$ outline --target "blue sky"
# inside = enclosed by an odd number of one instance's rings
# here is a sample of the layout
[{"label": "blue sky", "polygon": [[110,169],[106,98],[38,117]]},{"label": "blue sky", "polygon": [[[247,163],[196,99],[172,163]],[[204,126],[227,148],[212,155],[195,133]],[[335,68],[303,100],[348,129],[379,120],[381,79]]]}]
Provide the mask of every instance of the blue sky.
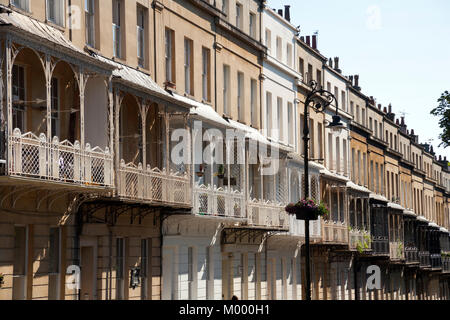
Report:
[{"label": "blue sky", "polygon": [[318,47],[321,53],[327,57],[340,57],[340,67],[345,75],[359,74],[363,93],[369,96],[373,96],[384,106],[392,103],[394,113],[399,117],[404,111],[408,128],[419,134],[420,144],[431,140],[436,152],[450,159],[450,148],[438,150],[440,129],[438,125],[438,118],[429,115],[430,110],[437,105],[437,100],[444,91],[450,89],[450,0],[430,0],[426,1],[384,0],[373,1],[361,0],[326,0],[318,1],[268,0],[268,6],[277,9],[284,9],[284,5],[291,5],[291,22],[296,26],[300,25],[301,35],[312,35],[314,31],[319,31]]}]

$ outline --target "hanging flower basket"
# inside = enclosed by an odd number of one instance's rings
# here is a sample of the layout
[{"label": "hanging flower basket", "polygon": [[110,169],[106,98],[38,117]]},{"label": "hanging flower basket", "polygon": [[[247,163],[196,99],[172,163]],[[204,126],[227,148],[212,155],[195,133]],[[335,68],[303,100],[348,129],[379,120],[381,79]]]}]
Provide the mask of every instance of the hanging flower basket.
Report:
[{"label": "hanging flower basket", "polygon": [[311,199],[301,200],[295,204],[289,204],[285,209],[290,215],[295,215],[297,220],[309,220],[311,221],[318,220],[319,216],[323,217],[327,216],[329,212],[327,208],[324,203],[317,203]]}]

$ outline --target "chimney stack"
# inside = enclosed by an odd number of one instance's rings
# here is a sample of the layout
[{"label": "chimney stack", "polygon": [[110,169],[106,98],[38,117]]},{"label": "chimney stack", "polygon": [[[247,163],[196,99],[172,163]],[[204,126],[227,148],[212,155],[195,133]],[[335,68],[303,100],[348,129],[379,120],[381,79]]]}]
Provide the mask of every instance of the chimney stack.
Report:
[{"label": "chimney stack", "polygon": [[313,35],[312,38],[312,47],[313,49],[317,49],[317,35]]},{"label": "chimney stack", "polygon": [[341,73],[341,70],[339,68],[339,57],[335,57],[334,60],[334,70],[338,72],[339,73]]},{"label": "chimney stack", "polygon": [[283,16],[283,10],[282,9],[278,9],[278,13],[282,18]]},{"label": "chimney stack", "polygon": [[291,17],[290,16],[290,5],[285,5],[285,19],[290,22]]},{"label": "chimney stack", "polygon": [[359,87],[359,75],[355,75],[354,77],[355,81],[354,88],[359,91],[362,89]]},{"label": "chimney stack", "polygon": [[311,46],[311,38],[310,40],[311,37],[310,36],[306,36],[306,44],[309,46]]}]

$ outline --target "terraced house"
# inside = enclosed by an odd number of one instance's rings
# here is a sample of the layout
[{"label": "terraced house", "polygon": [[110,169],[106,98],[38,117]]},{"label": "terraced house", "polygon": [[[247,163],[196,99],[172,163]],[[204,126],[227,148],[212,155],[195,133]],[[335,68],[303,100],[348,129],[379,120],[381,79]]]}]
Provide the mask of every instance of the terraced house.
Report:
[{"label": "terraced house", "polygon": [[[0,104],[0,272],[5,277],[0,287],[0,299],[61,300],[152,300],[258,299],[299,300],[305,298],[305,224],[284,212],[285,205],[302,199],[307,178],[310,185],[310,197],[325,202],[330,209],[330,216],[310,223],[312,250],[312,298],[320,300],[450,299],[449,213],[450,177],[447,159],[437,156],[430,145],[419,143],[419,137],[394,115],[392,106],[384,108],[360,90],[359,75],[345,77],[338,58],[326,58],[319,50],[318,35],[303,36],[291,21],[290,7],[272,9],[262,0],[0,0]],[[311,80],[338,98],[325,112],[309,111],[310,143],[303,142],[305,97],[312,91]],[[381,288],[366,288],[368,266],[381,268]],[[327,127],[336,109],[347,129],[335,135]],[[306,146],[311,157],[309,177],[304,175],[303,151]]]}]

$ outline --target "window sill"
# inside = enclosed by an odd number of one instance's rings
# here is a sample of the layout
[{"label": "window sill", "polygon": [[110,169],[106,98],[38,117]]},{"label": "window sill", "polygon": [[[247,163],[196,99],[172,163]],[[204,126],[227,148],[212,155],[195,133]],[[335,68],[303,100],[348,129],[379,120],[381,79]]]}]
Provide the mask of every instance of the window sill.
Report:
[{"label": "window sill", "polygon": [[27,11],[23,9],[22,9],[19,7],[12,5],[14,4],[9,4],[9,8],[12,10],[24,15],[29,16],[27,17],[32,17],[33,13],[32,11]]},{"label": "window sill", "polygon": [[123,59],[118,57],[113,56],[112,59],[112,60],[120,63],[126,65],[126,60]]},{"label": "window sill", "polygon": [[148,75],[149,76],[151,76],[150,70],[148,68],[144,67],[138,65],[136,68],[136,70],[137,70]]},{"label": "window sill", "polygon": [[45,20],[47,21],[45,21],[48,25],[53,27],[64,33],[65,33],[66,29],[65,26],[62,26],[58,24],[47,19]]}]

